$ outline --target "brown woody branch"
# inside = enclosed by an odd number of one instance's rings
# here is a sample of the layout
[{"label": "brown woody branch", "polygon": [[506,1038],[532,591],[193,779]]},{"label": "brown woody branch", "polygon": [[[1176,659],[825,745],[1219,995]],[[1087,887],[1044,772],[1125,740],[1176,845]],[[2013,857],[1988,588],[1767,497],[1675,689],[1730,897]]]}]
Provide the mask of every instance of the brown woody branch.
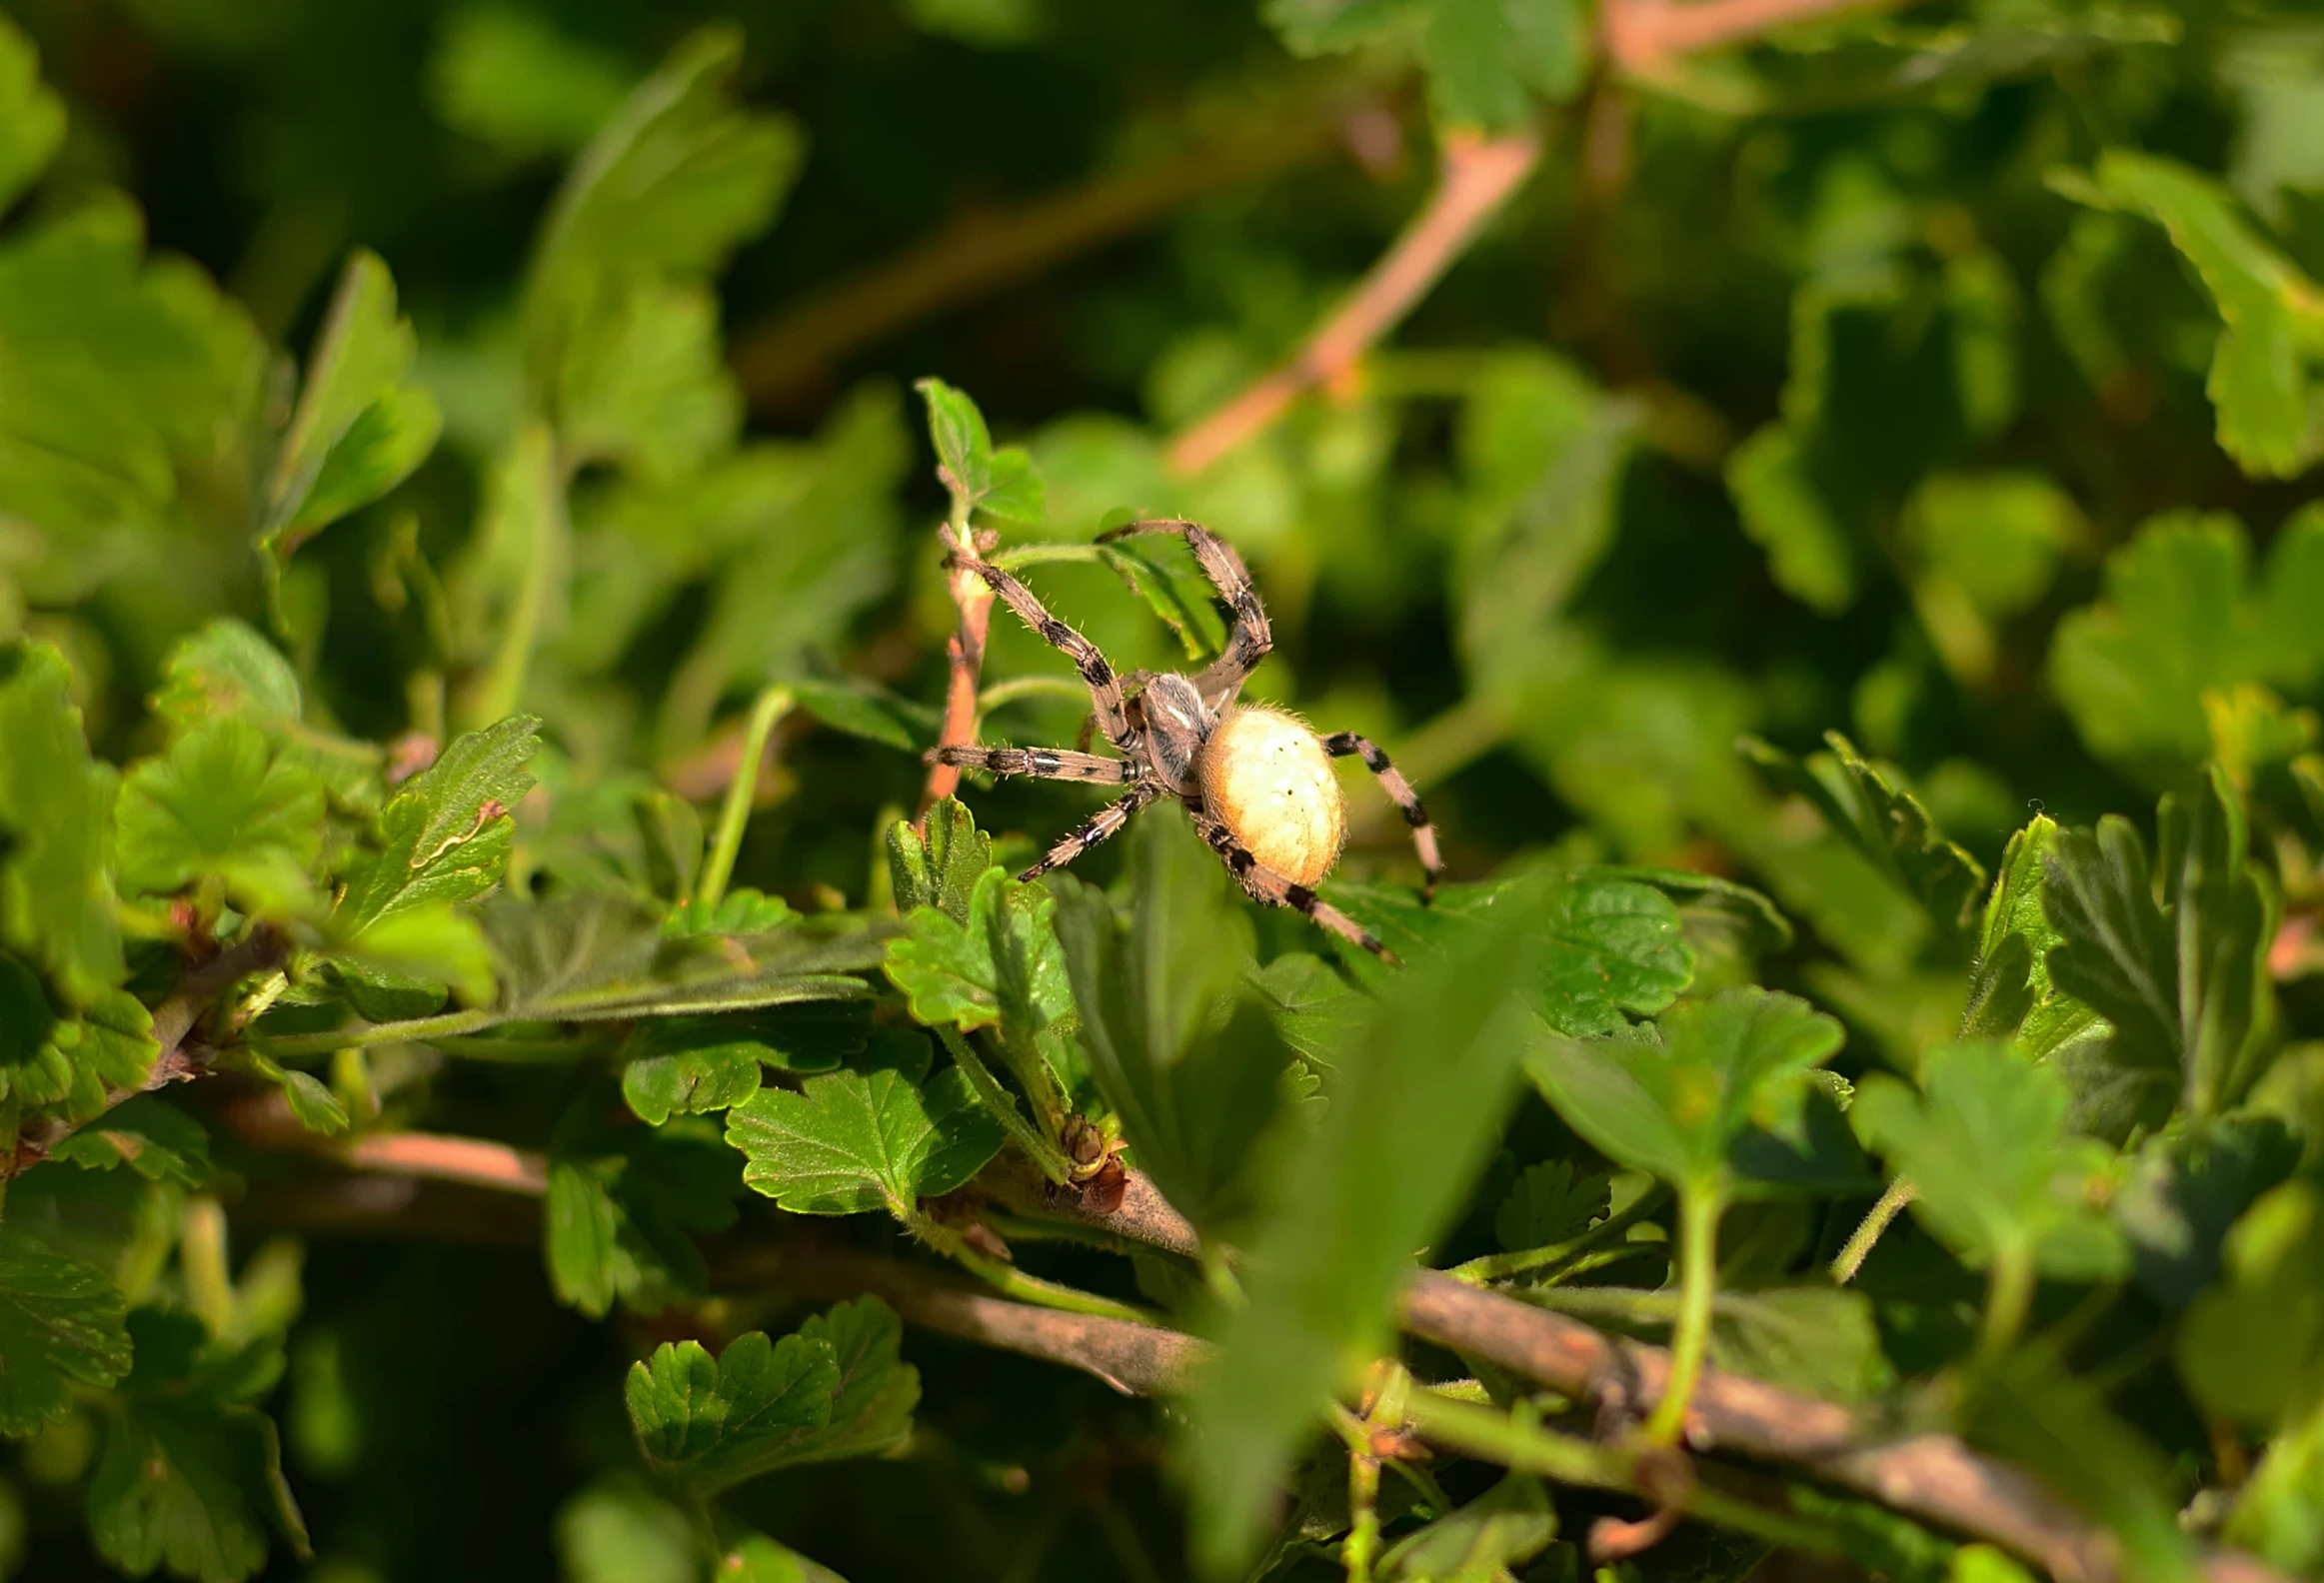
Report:
[{"label": "brown woody branch", "polygon": [[964,215],[891,259],[810,294],[736,338],[732,363],[753,407],[777,406],[812,388],[850,353],[909,326],[1042,274],[1046,268],[1145,229],[1205,194],[1271,179],[1323,155],[1341,126],[1385,113],[1375,107],[1337,102],[1305,105],[1291,114],[1249,124],[1179,156],[1108,174],[1034,201]]},{"label": "brown woody branch", "polygon": [[[2020,1470],[1974,1451],[1953,1436],[1923,1431],[1896,1437],[1852,1409],[1709,1368],[1696,1387],[1687,1433],[1695,1450],[1722,1450],[1794,1468],[1936,1527],[1995,1544],[2043,1567],[2061,1583],[2115,1583],[2121,1568],[2116,1542]],[[1206,1343],[1173,1330],[1011,1302],[951,1277],[891,1259],[802,1242],[750,1251],[721,1268],[722,1283],[769,1285],[824,1299],[877,1292],[909,1323],[1084,1370],[1131,1394],[1180,1390],[1205,1355]],[[1408,1334],[1510,1371],[1601,1413],[1633,1418],[1651,1409],[1669,1377],[1668,1353],[1427,1269],[1414,1275],[1401,1300],[1400,1323]],[[1092,1209],[1077,1194],[1005,1169],[986,1182],[996,1199],[1030,1213],[1054,1215],[1176,1253],[1198,1251],[1194,1229],[1140,1172],[1131,1172],[1119,1207]],[[378,1134],[340,1157],[363,1168],[466,1181],[537,1195],[546,1183],[538,1156],[505,1145],[429,1134]],[[2264,1563],[2234,1550],[2213,1549],[2200,1560],[2205,1583],[2289,1583]]]},{"label": "brown woody branch", "polygon": [[1408,314],[1536,166],[1540,150],[1539,137],[1531,131],[1495,138],[1455,130],[1443,136],[1438,184],[1429,201],[1346,299],[1290,360],[1175,437],[1166,451],[1167,464],[1179,474],[1195,474],[1270,426],[1299,394],[1344,378],[1360,355]]},{"label": "brown woody branch", "polygon": [[[278,967],[289,958],[289,938],[263,923],[234,944],[186,967],[177,984],[152,1011],[152,1030],[159,1050],[146,1077],[139,1084],[107,1087],[103,1109],[109,1110],[135,1096],[201,1075],[216,1052],[193,1036],[197,1024],[215,1001],[246,976]],[[91,1122],[52,1117],[24,1130],[17,1138],[5,1175],[11,1176],[43,1160],[62,1141]]]}]

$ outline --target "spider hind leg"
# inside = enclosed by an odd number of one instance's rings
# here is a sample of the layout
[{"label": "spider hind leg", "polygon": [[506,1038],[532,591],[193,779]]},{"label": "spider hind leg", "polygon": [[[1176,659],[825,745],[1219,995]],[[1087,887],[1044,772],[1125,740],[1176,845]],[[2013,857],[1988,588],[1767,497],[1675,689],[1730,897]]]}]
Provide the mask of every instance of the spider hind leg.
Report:
[{"label": "spider hind leg", "polygon": [[1030,881],[1072,862],[1087,850],[1118,832],[1136,812],[1160,795],[1159,789],[1141,784],[1129,793],[1101,810],[1076,829],[1055,843],[1043,857],[1017,876],[1022,881]]},{"label": "spider hind leg", "polygon": [[1342,911],[1321,900],[1314,891],[1264,866],[1237,840],[1222,822],[1205,812],[1190,810],[1196,828],[1219,856],[1247,894],[1262,904],[1290,907],[1313,922],[1379,957],[1388,966],[1402,966],[1401,960],[1374,935]]},{"label": "spider hind leg", "polygon": [[1413,841],[1424,870],[1423,899],[1431,898],[1444,871],[1434,827],[1411,785],[1375,744],[1357,734],[1342,732],[1320,739],[1324,752],[1332,758],[1358,756],[1389,797],[1396,802],[1412,832]]}]

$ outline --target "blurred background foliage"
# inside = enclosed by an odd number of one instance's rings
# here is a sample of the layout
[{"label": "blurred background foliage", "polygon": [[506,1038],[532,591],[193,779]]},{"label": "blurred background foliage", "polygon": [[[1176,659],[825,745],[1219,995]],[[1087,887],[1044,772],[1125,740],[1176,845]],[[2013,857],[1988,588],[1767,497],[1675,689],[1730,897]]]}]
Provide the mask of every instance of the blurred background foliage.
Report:
[{"label": "blurred background foliage", "polygon": [[[362,743],[480,727],[520,708],[548,722],[522,863],[647,882],[637,810],[712,797],[734,774],[743,710],[772,675],[800,685],[737,874],[804,907],[880,901],[879,816],[915,801],[953,621],[931,529],[945,512],[908,385],[932,371],[978,398],[1000,441],[1026,447],[1044,492],[1009,541],[1082,542],[1123,509],[1208,522],[1251,561],[1279,642],[1251,691],[1386,744],[1426,792],[1457,875],[1611,860],[1693,867],[1764,886],[1804,927],[1759,969],[1843,1014],[1858,1052],[1909,1066],[1958,1016],[1968,952],[1827,817],[1787,762],[1842,730],[1988,869],[2031,808],[2080,824],[2227,767],[2283,867],[2288,917],[2316,916],[2324,524],[2307,480],[2324,434],[2324,9],[2287,0],[1955,0],[1807,23],[1759,47],[1612,71],[1581,7],[1508,7],[1524,28],[1465,32],[1456,0],[1157,0],[1095,7],[1056,0],[9,0],[36,53],[0,52],[11,115],[0,170],[0,632],[57,644],[104,758],[158,746],[141,708],[174,644],[222,612],[283,633],[315,722]],[[555,1310],[532,1273],[454,1246],[362,1253],[315,1252],[287,1429],[317,1534],[360,1534],[384,1574],[543,1575],[551,1513],[622,1434],[608,1339]],[[1162,1537],[1143,1420],[1092,1383],[931,1344],[926,1404],[948,1458],[783,1480],[783,1530],[855,1579],[914,1575],[938,1551],[960,1576],[1136,1574]],[[1444,128],[1541,126],[1541,167],[1387,345],[1205,469],[1173,467],[1168,438],[1291,353],[1428,197]],[[1178,641],[1106,567],[1064,559],[1035,573],[1044,593],[1125,667],[1177,664]],[[330,406],[333,367],[370,426],[352,484],[318,453],[259,475],[256,436]],[[986,740],[1071,742],[1086,705],[1038,681],[994,697]],[[979,793],[984,824],[1041,841],[1079,816],[1071,792],[1010,787]],[[1392,808],[1354,785],[1353,876],[1413,872]],[[584,1559],[619,1500],[603,1493],[555,1519],[575,1578],[629,1577]],[[1054,654],[999,622],[986,681],[1068,677]],[[2316,949],[2300,924],[2277,964],[2294,1018],[2315,1026]],[[36,1576],[75,1575],[75,1519],[34,1502]],[[681,192],[585,156],[612,147],[687,164]],[[454,1337],[414,1315],[495,1314]]]}]

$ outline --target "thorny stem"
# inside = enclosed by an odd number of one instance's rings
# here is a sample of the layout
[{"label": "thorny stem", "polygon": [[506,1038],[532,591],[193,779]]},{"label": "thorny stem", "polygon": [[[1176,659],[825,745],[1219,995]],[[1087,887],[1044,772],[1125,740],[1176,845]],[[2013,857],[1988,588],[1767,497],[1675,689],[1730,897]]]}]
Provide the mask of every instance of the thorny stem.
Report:
[{"label": "thorny stem", "polygon": [[1289,360],[1174,438],[1164,455],[1171,471],[1181,475],[1195,475],[1271,426],[1301,393],[1343,379],[1361,354],[1401,321],[1529,176],[1540,155],[1540,138],[1530,130],[1496,138],[1456,130],[1443,136],[1438,185],[1426,205],[1344,301]]},{"label": "thorny stem", "polygon": [[1911,1181],[1900,1178],[1890,1184],[1844,1244],[1830,1266],[1830,1273],[1836,1283],[1844,1285],[1853,1279],[1879,1239],[1898,1216],[1917,1196],[1917,1188]]},{"label": "thorny stem", "polygon": [[1049,1181],[1062,1184],[1072,1179],[1072,1165],[1050,1136],[1030,1122],[973,1048],[971,1041],[950,1025],[939,1024],[936,1031],[975,1092]]},{"label": "thorny stem", "polygon": [[1716,1284],[1716,1231],[1723,1209],[1723,1196],[1716,1188],[1682,1187],[1679,1194],[1680,1307],[1671,1338],[1669,1378],[1642,1432],[1650,1443],[1667,1446],[1678,1444],[1707,1353]]},{"label": "thorny stem", "polygon": [[775,726],[790,710],[794,701],[791,689],[781,684],[767,686],[755,703],[746,728],[737,773],[727,789],[713,845],[696,889],[696,897],[706,910],[716,907],[725,894],[754,802],[769,740]]}]

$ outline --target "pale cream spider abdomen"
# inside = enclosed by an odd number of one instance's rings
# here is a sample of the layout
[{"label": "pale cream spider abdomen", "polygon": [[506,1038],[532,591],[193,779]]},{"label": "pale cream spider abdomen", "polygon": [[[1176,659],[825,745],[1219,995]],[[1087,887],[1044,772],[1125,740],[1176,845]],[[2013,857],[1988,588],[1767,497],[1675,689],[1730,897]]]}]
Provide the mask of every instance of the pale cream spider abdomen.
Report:
[{"label": "pale cream spider abdomen", "polygon": [[1302,722],[1289,714],[1265,708],[1241,708],[1230,713],[1204,741],[1196,766],[1204,803],[1259,863],[1297,884],[1313,886],[1333,867],[1345,842],[1347,827],[1345,799],[1320,743]]}]

